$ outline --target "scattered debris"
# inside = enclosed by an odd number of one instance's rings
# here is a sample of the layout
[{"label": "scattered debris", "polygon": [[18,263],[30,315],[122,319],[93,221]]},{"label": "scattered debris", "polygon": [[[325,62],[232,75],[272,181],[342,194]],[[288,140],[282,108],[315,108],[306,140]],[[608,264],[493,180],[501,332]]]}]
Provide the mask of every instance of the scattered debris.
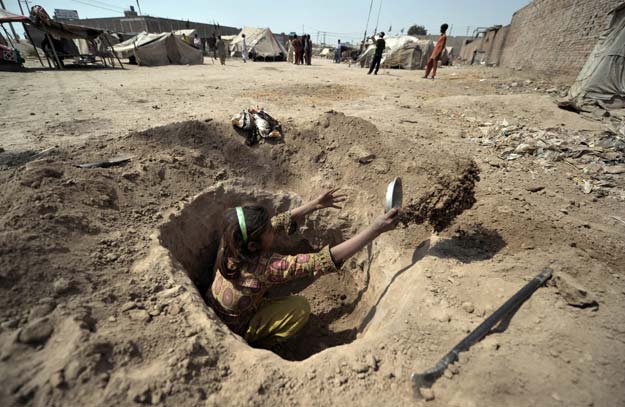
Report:
[{"label": "scattered debris", "polygon": [[372,162],[376,157],[376,155],[370,152],[361,146],[357,145],[353,145],[348,152],[348,156],[361,164],[368,164]]},{"label": "scattered debris", "polygon": [[554,285],[558,289],[558,293],[571,306],[582,308],[592,307],[596,309],[600,306],[594,296],[574,278],[566,273],[561,272],[556,274],[555,274],[550,284]]},{"label": "scattered debris", "polygon": [[101,161],[93,162],[90,163],[78,164],[77,167],[82,168],[107,168],[122,165],[128,163],[132,157],[117,157],[119,158],[114,158]]},{"label": "scattered debris", "polygon": [[625,174],[625,137],[611,130],[600,132],[570,130],[563,127],[540,129],[528,127],[521,125],[511,125],[506,121],[502,121],[496,124],[488,126],[484,125],[479,127],[479,136],[472,139],[481,145],[494,148],[501,159],[511,161],[527,158],[535,159],[537,164],[541,165],[546,169],[552,168],[555,162],[564,162],[577,170],[579,176],[574,178],[584,193],[589,194],[593,192],[598,196],[614,195],[618,197],[625,196],[625,180],[621,175]]}]

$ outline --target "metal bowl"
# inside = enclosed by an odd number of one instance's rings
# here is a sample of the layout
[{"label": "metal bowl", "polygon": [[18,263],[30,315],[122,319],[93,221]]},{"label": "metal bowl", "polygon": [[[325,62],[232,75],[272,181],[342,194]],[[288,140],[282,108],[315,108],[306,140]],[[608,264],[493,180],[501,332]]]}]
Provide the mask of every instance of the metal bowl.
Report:
[{"label": "metal bowl", "polygon": [[393,208],[398,208],[398,209],[402,207],[403,195],[402,181],[400,177],[396,177],[393,181],[388,184],[386,195],[385,213],[389,211]]}]

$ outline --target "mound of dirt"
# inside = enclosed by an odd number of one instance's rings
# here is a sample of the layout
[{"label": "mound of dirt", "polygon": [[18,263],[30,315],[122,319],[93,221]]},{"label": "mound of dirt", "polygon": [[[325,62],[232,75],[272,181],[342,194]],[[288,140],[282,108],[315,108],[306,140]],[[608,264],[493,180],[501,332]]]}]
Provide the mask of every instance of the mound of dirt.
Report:
[{"label": "mound of dirt", "polygon": [[460,160],[449,171],[439,176],[437,183],[418,198],[410,201],[408,205],[401,212],[401,222],[407,225],[411,223],[420,224],[427,222],[432,226],[435,232],[439,232],[445,229],[464,211],[472,207],[476,201],[475,196],[475,186],[479,179],[479,168],[473,160]]}]

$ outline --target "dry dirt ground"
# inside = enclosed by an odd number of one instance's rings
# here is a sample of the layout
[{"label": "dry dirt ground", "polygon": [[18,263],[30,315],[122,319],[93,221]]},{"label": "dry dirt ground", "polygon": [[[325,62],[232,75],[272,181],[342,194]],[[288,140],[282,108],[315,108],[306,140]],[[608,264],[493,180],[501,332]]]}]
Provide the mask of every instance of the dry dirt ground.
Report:
[{"label": "dry dirt ground", "polygon": [[[531,155],[508,160],[490,146],[477,142],[486,124],[504,121],[529,128],[601,134],[608,120],[559,110],[554,97],[565,84],[533,77],[528,73],[476,67],[442,68],[436,81],[420,79],[421,71],[383,71],[375,78],[359,68],[316,60],[312,67],[230,61],[225,68],[208,62],[203,66],[129,67],[125,70],[91,69],[0,74],[0,381],[0,405],[55,406],[130,406],[138,403],[171,406],[275,405],[625,406],[625,240],[623,175],[615,165],[603,190],[584,190],[585,168],[561,160],[545,165]],[[314,313],[303,334],[276,352],[251,348],[227,329],[200,297],[210,280],[210,265],[223,209],[253,199],[283,211],[331,186],[341,187],[350,197],[343,210],[319,212],[283,250],[313,249],[349,237],[382,211],[386,185],[394,176],[402,176],[406,203],[437,182],[438,176],[466,158],[475,159],[480,171],[475,204],[446,229],[435,235],[427,225],[411,225],[384,235],[346,264],[341,273],[292,285],[273,295],[299,292],[310,300]],[[461,356],[420,400],[413,400],[409,377],[430,367],[519,288],[550,264],[557,278],[537,291],[509,320]],[[284,123],[284,140],[247,147],[228,119],[241,109],[259,104]],[[120,156],[131,157],[126,165],[93,169],[76,168],[76,164]]]}]

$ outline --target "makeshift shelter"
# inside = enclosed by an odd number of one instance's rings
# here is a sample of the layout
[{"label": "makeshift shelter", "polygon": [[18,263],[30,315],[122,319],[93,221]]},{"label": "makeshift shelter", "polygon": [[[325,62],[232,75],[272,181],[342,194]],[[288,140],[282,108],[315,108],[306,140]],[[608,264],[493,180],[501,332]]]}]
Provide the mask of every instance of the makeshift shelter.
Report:
[{"label": "makeshift shelter", "polygon": [[[52,59],[58,68],[62,69],[64,65],[63,60],[67,58],[72,58],[80,63],[87,62],[95,62],[98,56],[102,61],[106,66],[106,57],[111,58],[111,64],[114,64],[113,57],[115,57],[122,68],[122,63],[112,50],[112,45],[109,40],[109,36],[102,30],[71,24],[59,22],[51,19],[45,10],[40,6],[35,6],[30,10],[29,25],[24,26],[34,46],[43,49],[48,59]],[[99,39],[105,42],[104,50],[100,50],[96,42]],[[86,47],[80,42],[87,41]]]},{"label": "makeshift shelter", "polygon": [[[11,42],[10,36],[3,24],[19,23],[23,25],[27,35],[29,35],[25,24],[30,22],[29,17],[14,14],[0,8],[0,24],[6,36],[6,40],[0,33],[0,70],[18,70],[22,68],[23,61],[24,61],[16,45]],[[43,63],[37,52],[37,57],[43,66]]]},{"label": "makeshift shelter", "polygon": [[269,28],[260,28],[244,27],[241,31],[232,41],[229,48],[232,56],[240,56],[242,52],[243,39],[243,35],[245,35],[247,49],[250,59],[268,61],[282,61],[286,60],[287,51],[284,47],[276,38]]},{"label": "makeshift shelter", "polygon": [[[386,68],[413,69],[423,69],[427,63],[427,61],[431,54],[434,47],[432,40],[420,40],[416,37],[405,35],[385,38],[386,46],[381,63],[381,67]],[[357,58],[361,62],[361,66],[368,67],[376,51],[376,47],[373,43]]]},{"label": "makeshift shelter", "polygon": [[114,51],[124,58],[135,58],[137,63],[144,66],[157,66],[173,64],[190,65],[203,63],[203,55],[202,50],[198,49],[184,41],[173,33],[150,34],[143,32],[130,39],[120,43],[113,47]]},{"label": "makeshift shelter", "polygon": [[609,103],[619,99],[622,106],[625,101],[625,3],[611,12],[612,16],[609,25],[600,36],[596,45],[569,91],[570,99],[591,99]]}]

